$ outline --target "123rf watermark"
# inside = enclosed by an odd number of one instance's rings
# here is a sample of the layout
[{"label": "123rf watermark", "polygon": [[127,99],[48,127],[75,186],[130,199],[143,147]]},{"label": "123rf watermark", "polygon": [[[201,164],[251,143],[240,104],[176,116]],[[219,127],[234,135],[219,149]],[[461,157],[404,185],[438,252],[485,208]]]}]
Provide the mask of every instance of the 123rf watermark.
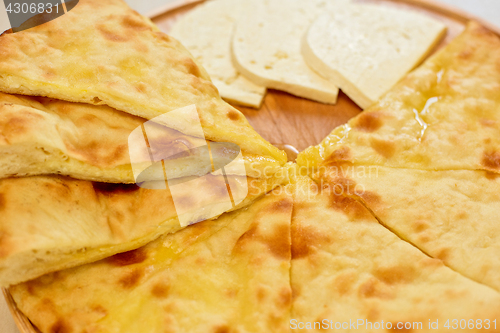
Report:
[{"label": "123rf watermark", "polygon": [[300,321],[293,318],[290,322],[290,329],[295,330],[301,330],[305,329],[310,330],[355,330],[359,329],[368,330],[419,330],[424,329],[436,330],[440,329],[457,330],[475,330],[480,329],[493,330],[497,330],[497,319],[448,319],[444,321],[439,319],[433,320],[429,319],[427,322],[417,321],[398,322],[384,321],[371,321],[364,319],[358,319],[340,322],[328,319],[324,319],[320,321],[309,322],[307,321]]},{"label": "123rf watermark", "polygon": [[0,34],[8,30],[12,33],[14,33],[35,27],[55,19],[63,15],[71,10],[78,4],[79,0],[0,0]]}]

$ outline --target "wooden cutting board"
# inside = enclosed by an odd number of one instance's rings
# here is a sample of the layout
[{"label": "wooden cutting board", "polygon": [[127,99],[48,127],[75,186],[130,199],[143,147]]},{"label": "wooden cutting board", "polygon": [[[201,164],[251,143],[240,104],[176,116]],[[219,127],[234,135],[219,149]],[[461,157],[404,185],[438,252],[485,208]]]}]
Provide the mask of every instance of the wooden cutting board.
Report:
[{"label": "wooden cutting board", "polygon": [[[263,105],[260,110],[234,105],[243,112],[253,127],[265,138],[272,143],[281,146],[290,145],[301,151],[311,145],[316,145],[336,127],[345,123],[362,110],[344,94],[340,93],[338,103],[334,105],[327,105],[296,97],[286,93],[270,90],[266,96]],[[476,20],[500,35],[500,29],[459,10],[428,0],[360,0],[356,2],[363,2],[376,3],[382,6],[392,6],[422,12],[446,24],[448,28],[447,35],[434,52],[441,48],[463,31],[468,21]],[[203,2],[203,0],[180,0],[175,2],[171,2],[161,10],[152,13],[152,19],[163,31],[168,32],[177,19]],[[17,308],[7,289],[3,290],[7,304],[21,333],[40,333],[37,329],[32,326],[30,322]]]},{"label": "wooden cutting board", "polygon": [[[289,144],[301,151],[312,145],[316,145],[336,127],[345,123],[360,112],[360,108],[341,92],[337,105],[326,105],[301,98],[282,92],[270,90],[267,95],[260,110],[233,105],[243,112],[253,127],[266,139],[274,144]],[[467,14],[429,0],[360,0],[356,2],[364,2],[377,3],[383,6],[390,6],[408,9],[424,13],[445,23],[448,27],[448,34],[435,51],[444,46],[461,32],[468,21],[472,19],[481,20],[474,18]],[[156,14],[153,20],[164,32],[168,32],[176,20],[203,2],[204,1],[182,0],[169,5],[163,14]],[[500,34],[500,30],[484,22],[482,23]]]}]

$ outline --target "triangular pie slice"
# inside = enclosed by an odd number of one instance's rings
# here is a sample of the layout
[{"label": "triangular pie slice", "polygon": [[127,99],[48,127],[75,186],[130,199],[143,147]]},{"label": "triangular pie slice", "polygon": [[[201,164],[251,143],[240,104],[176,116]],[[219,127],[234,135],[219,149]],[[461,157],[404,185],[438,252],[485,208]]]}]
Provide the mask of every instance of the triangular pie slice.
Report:
[{"label": "triangular pie slice", "polygon": [[253,333],[271,332],[280,333],[289,332],[291,304],[291,292],[289,275],[290,263],[290,225],[293,202],[292,197],[282,189],[241,210],[223,215],[216,220],[202,222],[171,235],[164,236],[137,250],[117,255],[95,263],[47,275],[35,280],[11,287],[10,291],[19,308],[42,333],[66,332],[177,333],[220,333],[224,332]]},{"label": "triangular pie slice", "polygon": [[[68,102],[54,99],[0,93],[0,178],[19,176],[50,174],[62,174],[75,178],[102,182],[131,183],[136,182],[131,164],[131,143],[129,139],[134,131],[144,125],[146,119],[135,116],[104,106]],[[208,157],[208,150],[194,149],[198,147],[207,147],[207,143],[204,139],[190,136],[164,126],[157,125],[156,130],[148,132],[149,143],[153,155],[167,154],[179,157],[173,159],[156,156],[155,160],[163,159],[164,165],[171,179],[190,176],[202,176],[212,171],[210,155],[214,165],[227,166],[235,156],[228,153],[227,145],[210,142],[211,153]],[[242,149],[242,163],[246,166],[240,171],[253,178],[263,178],[270,177],[280,169],[281,163],[273,158],[254,154]],[[151,158],[148,149],[134,149],[134,164],[148,164]],[[163,179],[163,172],[159,175],[151,174],[150,180]],[[231,173],[230,167],[227,172]]]},{"label": "triangular pie slice", "polygon": [[[298,180],[295,192],[292,225],[292,257],[291,280],[293,296],[293,306],[290,326],[292,330],[312,332],[328,331],[357,332],[369,332],[399,330],[424,332],[443,331],[447,329],[445,325],[458,328],[461,320],[473,323],[470,331],[480,331],[481,326],[475,324],[478,319],[484,324],[488,318],[489,328],[494,328],[494,321],[500,314],[500,292],[475,282],[453,271],[437,259],[432,259],[379,224],[369,211],[355,200],[335,193],[328,188],[321,189],[307,177]],[[428,324],[437,322],[437,329],[431,329]]]},{"label": "triangular pie slice", "polygon": [[[286,180],[287,175],[283,173],[267,179],[255,179],[248,177],[209,174],[203,177],[179,179],[180,183],[167,186],[165,181],[148,182],[140,185],[97,183],[58,176],[39,176],[19,178],[0,179],[0,286],[5,286],[29,280],[47,273],[95,261],[118,253],[135,249],[164,234],[172,233],[190,224],[216,217],[226,211],[232,211],[248,205]],[[228,186],[232,193],[247,193],[245,197],[236,202],[229,197]]]},{"label": "triangular pie slice", "polygon": [[[285,153],[272,146],[256,133],[241,113],[223,101],[204,69],[198,65],[190,54],[179,42],[158,30],[151,22],[134,11],[121,0],[100,1],[94,0],[80,0],[73,10],[57,19],[27,30],[11,34],[5,34],[0,37],[0,91],[17,94],[43,96],[69,101],[108,106],[148,119],[153,119],[171,111],[191,105],[196,106],[206,140],[218,142],[232,142],[248,153],[271,158],[282,164],[286,162]],[[191,125],[192,119],[181,115],[169,118],[167,126],[193,136]]]},{"label": "triangular pie slice", "polygon": [[429,59],[419,68],[406,77],[379,101],[343,126],[337,128],[319,145],[308,149],[299,156],[298,161],[302,166],[317,167],[322,163],[347,162],[364,165],[381,165],[395,167],[435,170],[459,169],[500,171],[500,137],[497,130],[500,125],[500,38],[492,32],[472,21],[464,32],[443,49]]},{"label": "triangular pie slice", "polygon": [[350,197],[360,201],[373,212],[382,224],[432,257],[440,259],[448,266],[471,279],[500,291],[500,226],[498,222],[500,178],[497,174],[484,171],[456,170],[444,171],[431,171],[343,164],[323,169],[314,176],[318,182],[328,186],[341,195]]}]

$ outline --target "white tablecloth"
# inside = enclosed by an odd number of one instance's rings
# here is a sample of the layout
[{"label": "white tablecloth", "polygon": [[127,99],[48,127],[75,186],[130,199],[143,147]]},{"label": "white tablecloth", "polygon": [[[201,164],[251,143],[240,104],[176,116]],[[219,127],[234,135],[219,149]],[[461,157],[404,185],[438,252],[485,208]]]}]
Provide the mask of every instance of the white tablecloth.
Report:
[{"label": "white tablecloth", "polygon": [[[441,1],[455,6],[465,10],[479,17],[483,18],[500,27],[500,0],[439,0]],[[2,296],[0,296],[0,332],[5,333],[19,333],[15,326],[13,320]],[[152,0],[148,1],[140,0],[126,0],[133,8],[142,13],[147,13],[161,5],[176,0]]]}]

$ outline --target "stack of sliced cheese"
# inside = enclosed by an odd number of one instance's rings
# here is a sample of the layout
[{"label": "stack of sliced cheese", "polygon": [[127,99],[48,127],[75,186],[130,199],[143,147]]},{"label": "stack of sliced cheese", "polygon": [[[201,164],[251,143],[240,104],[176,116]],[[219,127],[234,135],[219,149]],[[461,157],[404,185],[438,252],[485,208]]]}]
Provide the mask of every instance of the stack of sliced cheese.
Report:
[{"label": "stack of sliced cheese", "polygon": [[410,11],[366,4],[353,4],[346,0],[316,0],[312,1],[284,0],[275,1],[257,0],[238,1],[234,0],[212,0],[200,6],[184,17],[173,27],[172,34],[183,42],[214,78],[223,98],[244,105],[260,107],[265,91],[264,87],[285,91],[298,96],[324,103],[336,104],[339,87],[363,109],[376,101],[427,55],[441,38],[446,30],[445,25],[426,16]]}]

